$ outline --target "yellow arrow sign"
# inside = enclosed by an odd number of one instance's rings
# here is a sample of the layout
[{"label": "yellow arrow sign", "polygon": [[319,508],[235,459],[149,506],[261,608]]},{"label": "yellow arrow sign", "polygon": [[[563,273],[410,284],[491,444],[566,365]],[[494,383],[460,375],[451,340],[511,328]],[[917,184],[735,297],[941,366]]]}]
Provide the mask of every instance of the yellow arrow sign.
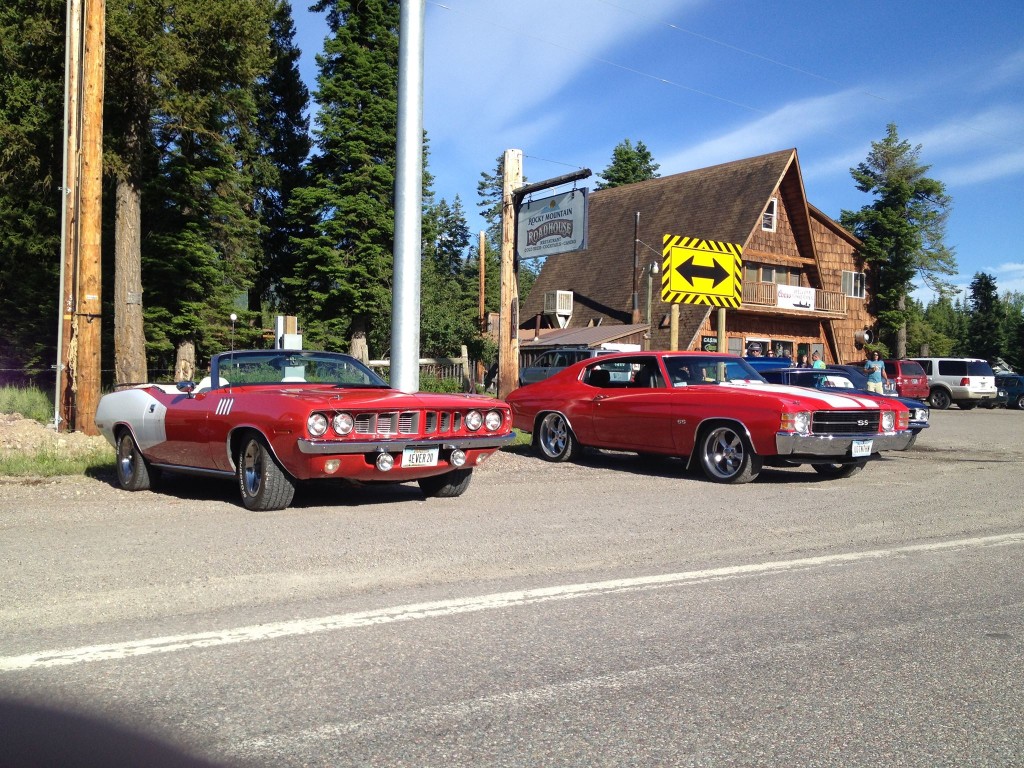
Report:
[{"label": "yellow arrow sign", "polygon": [[663,242],[662,300],[671,303],[688,303],[735,307],[742,304],[742,249],[740,245],[673,235],[664,235]]}]

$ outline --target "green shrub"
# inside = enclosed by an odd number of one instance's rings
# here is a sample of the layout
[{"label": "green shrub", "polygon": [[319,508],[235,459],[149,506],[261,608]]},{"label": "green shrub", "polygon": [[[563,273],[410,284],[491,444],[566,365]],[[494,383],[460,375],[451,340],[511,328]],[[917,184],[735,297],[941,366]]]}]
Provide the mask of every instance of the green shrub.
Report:
[{"label": "green shrub", "polygon": [[19,477],[49,477],[65,475],[107,474],[113,471],[115,459],[112,447],[100,447],[93,451],[83,454],[65,454],[52,447],[44,447],[34,451],[0,454],[0,476]]},{"label": "green shrub", "polygon": [[460,393],[463,391],[461,380],[454,378],[441,378],[434,376],[421,376],[419,384],[420,391],[436,393]]},{"label": "green shrub", "polygon": [[40,389],[32,387],[24,388],[3,385],[0,389],[0,413],[18,413],[26,418],[33,419],[44,424],[51,423],[53,419],[53,404],[51,398]]}]

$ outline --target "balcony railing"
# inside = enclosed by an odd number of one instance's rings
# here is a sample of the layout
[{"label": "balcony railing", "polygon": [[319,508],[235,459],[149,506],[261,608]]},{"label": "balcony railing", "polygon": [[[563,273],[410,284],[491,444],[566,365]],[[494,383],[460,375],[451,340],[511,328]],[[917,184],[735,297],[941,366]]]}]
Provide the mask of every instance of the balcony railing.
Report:
[{"label": "balcony railing", "polygon": [[814,289],[814,308],[800,308],[779,303],[776,284],[763,282],[743,283],[743,302],[742,307],[748,309],[762,309],[769,308],[797,314],[809,314],[817,316],[840,317],[846,317],[846,296],[840,292]]}]

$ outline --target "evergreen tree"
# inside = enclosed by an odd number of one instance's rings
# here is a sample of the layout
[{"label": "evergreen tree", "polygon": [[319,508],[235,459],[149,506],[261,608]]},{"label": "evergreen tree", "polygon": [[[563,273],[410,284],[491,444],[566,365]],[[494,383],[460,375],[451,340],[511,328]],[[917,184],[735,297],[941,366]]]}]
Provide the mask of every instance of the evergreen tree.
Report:
[{"label": "evergreen tree", "polygon": [[0,4],[0,322],[4,328],[0,341],[0,383],[32,383],[52,387],[57,338],[62,196],[62,122],[64,95],[65,7],[63,0],[6,0]]},{"label": "evergreen tree", "polygon": [[377,351],[389,346],[394,222],[392,199],[395,177],[397,116],[398,0],[320,0],[311,9],[326,13],[330,36],[317,60],[319,69],[316,98],[320,106],[314,131],[316,151],[311,161],[311,184],[294,191],[290,212],[314,223],[310,235],[294,239],[300,258],[293,277],[283,279],[304,319],[306,334],[315,345],[365,355],[368,335]]},{"label": "evergreen tree", "polygon": [[634,148],[630,139],[626,138],[614,148],[611,162],[600,175],[601,180],[596,185],[596,189],[605,189],[660,177],[656,170],[661,166],[654,162],[652,154],[642,141],[638,141]]},{"label": "evergreen tree", "polygon": [[1021,347],[1019,340],[1024,322],[1024,292],[1014,291],[1008,291],[1000,299],[1004,319],[1003,326],[1004,348],[1000,356],[1016,370],[1024,366],[1024,351]]},{"label": "evergreen tree", "polygon": [[257,128],[261,141],[256,176],[258,186],[256,204],[262,225],[262,253],[256,281],[250,294],[250,309],[257,312],[264,301],[289,313],[294,312],[297,302],[285,288],[284,279],[294,274],[298,258],[295,241],[310,234],[308,223],[289,213],[293,191],[308,184],[307,161],[312,145],[309,135],[309,121],[306,115],[309,105],[309,92],[301,79],[298,67],[300,52],[294,42],[295,30],[290,3],[286,0],[278,0],[271,26],[270,50],[272,69],[258,80],[256,97],[258,111]]},{"label": "evergreen tree", "polygon": [[927,339],[929,356],[960,356],[966,347],[966,336],[967,314],[959,300],[954,302],[948,294],[940,294],[939,298],[927,305],[924,311],[924,320],[932,331]]},{"label": "evergreen tree", "polygon": [[875,196],[875,201],[856,212],[843,210],[840,222],[863,241],[859,251],[872,266],[876,280],[874,299],[883,342],[901,358],[907,354],[907,297],[914,288],[913,278],[920,276],[928,286],[940,292],[948,288],[942,278],[955,273],[955,254],[944,245],[945,225],[951,203],[942,183],[926,176],[929,167],[919,162],[921,146],[914,147],[899,138],[896,125],[888,124],[886,138],[879,142],[873,142],[867,159],[851,170],[857,189]]},{"label": "evergreen tree", "polygon": [[983,272],[976,273],[969,288],[970,294],[968,300],[970,312],[967,328],[968,355],[983,358],[991,362],[1003,354],[1005,345],[1005,334],[1003,306],[999,298],[994,277]]}]

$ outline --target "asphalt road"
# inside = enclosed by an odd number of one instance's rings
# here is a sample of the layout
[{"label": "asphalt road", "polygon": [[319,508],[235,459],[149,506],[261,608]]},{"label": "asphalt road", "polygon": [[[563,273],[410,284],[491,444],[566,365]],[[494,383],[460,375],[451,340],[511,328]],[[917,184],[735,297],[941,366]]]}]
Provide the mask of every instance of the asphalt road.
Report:
[{"label": "asphalt road", "polygon": [[551,465],[524,454],[503,454],[478,471],[463,498],[423,500],[415,487],[303,489],[290,510],[253,515],[240,507],[231,484],[183,478],[160,493],[125,493],[103,478],[0,483],[0,698],[0,734],[0,762],[11,765],[19,743],[39,755],[68,746],[67,766],[115,742],[122,764],[177,764],[158,747],[123,734],[124,727],[220,765],[427,766],[780,765],[1024,766],[1024,586],[1020,577],[1024,536],[1024,412],[939,411],[913,450],[878,461],[848,480],[822,480],[810,469],[768,470],[752,485],[725,488],[686,474],[679,462],[648,463],[628,455],[592,454],[579,464]]}]

